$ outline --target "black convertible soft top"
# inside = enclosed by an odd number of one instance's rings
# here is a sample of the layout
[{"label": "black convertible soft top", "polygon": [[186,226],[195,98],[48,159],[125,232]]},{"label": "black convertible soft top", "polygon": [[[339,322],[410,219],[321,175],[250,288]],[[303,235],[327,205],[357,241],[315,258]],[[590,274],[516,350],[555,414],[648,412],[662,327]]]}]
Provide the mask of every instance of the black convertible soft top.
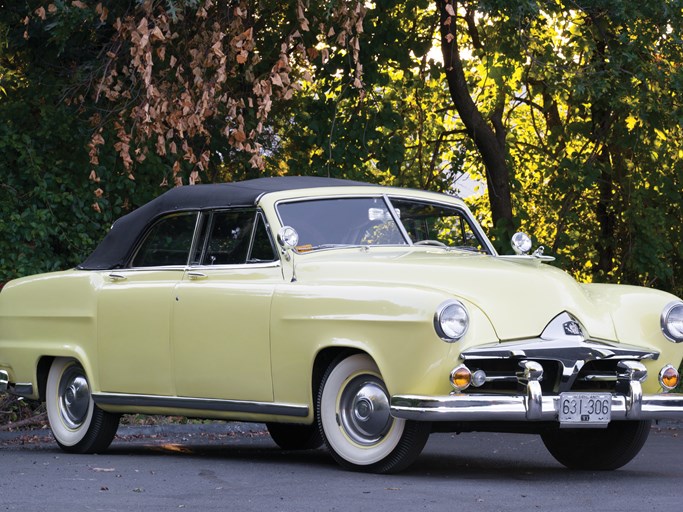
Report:
[{"label": "black convertible soft top", "polygon": [[150,223],[162,215],[176,211],[196,210],[240,206],[254,206],[260,197],[267,193],[280,191],[324,187],[369,185],[365,183],[347,180],[318,177],[283,177],[261,178],[239,182],[188,186],[174,188],[116,221],[107,235],[89,257],[76,268],[84,270],[102,270],[120,268],[126,265],[132,251]]}]

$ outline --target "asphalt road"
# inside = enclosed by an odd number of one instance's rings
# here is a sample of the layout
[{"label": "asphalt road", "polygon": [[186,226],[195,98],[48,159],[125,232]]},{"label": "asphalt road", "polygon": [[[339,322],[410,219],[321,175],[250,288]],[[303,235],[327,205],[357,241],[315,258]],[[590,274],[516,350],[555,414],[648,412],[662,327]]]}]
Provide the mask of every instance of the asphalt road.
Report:
[{"label": "asphalt road", "polygon": [[415,511],[427,510],[504,511],[515,510],[606,511],[679,509],[683,502],[683,424],[667,424],[654,428],[642,452],[630,464],[615,472],[578,472],[566,470],[552,459],[536,436],[497,434],[433,434],[420,458],[410,470],[398,475],[371,475],[342,471],[323,450],[290,453],[278,449],[260,426],[249,424],[212,424],[207,426],[123,427],[106,455],[70,455],[59,451],[47,430],[0,435],[0,510],[41,511],[212,510],[231,511]]}]

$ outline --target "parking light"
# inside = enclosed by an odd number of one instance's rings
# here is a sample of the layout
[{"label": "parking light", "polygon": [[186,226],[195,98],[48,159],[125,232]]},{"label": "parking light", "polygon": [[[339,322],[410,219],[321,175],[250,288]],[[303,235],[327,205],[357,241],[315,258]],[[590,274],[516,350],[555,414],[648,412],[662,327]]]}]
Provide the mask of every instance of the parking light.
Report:
[{"label": "parking light", "polygon": [[670,390],[676,388],[679,382],[679,372],[671,365],[667,365],[660,371],[659,378],[659,382],[663,389]]},{"label": "parking light", "polygon": [[465,365],[460,365],[452,370],[450,377],[450,381],[453,388],[457,391],[461,391],[469,387],[471,383],[472,379],[472,375],[469,369]]}]

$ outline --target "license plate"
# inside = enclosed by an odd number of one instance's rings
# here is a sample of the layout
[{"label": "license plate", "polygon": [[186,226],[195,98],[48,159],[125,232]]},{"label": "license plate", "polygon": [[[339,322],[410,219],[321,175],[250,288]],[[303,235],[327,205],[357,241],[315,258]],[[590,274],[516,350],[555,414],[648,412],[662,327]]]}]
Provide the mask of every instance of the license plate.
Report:
[{"label": "license plate", "polygon": [[560,393],[560,404],[558,418],[560,422],[561,426],[572,427],[595,427],[606,426],[609,422],[611,418],[611,410],[612,398],[610,394],[606,393]]}]

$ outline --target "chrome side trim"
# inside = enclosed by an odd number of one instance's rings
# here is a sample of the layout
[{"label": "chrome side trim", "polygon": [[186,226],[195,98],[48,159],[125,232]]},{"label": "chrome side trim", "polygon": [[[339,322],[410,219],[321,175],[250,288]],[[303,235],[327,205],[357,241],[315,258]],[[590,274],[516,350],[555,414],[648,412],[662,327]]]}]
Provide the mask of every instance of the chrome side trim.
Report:
[{"label": "chrome side trim", "polygon": [[271,262],[249,263],[228,264],[210,265],[190,265],[185,268],[186,271],[198,270],[238,270],[251,269],[276,268],[281,266],[280,259]]},{"label": "chrome side trim", "polygon": [[95,403],[99,405],[107,405],[123,407],[142,407],[172,409],[199,410],[222,412],[233,412],[254,414],[302,417],[307,417],[309,413],[309,407],[304,405],[282,404],[266,402],[256,402],[232,400],[210,399],[145,395],[134,395],[122,394],[98,393],[92,395]]},{"label": "chrome side trim", "polygon": [[1,370],[0,371],[0,392],[7,392],[9,380],[9,376],[7,371]]},{"label": "chrome side trim", "polygon": [[[557,421],[560,402],[560,396],[540,396],[532,392],[527,395],[454,394],[447,396],[434,396],[396,395],[391,398],[391,415],[397,418],[422,421]],[[639,386],[635,386],[627,396],[612,394],[612,420],[632,420],[683,419],[683,394],[639,395]]]}]

